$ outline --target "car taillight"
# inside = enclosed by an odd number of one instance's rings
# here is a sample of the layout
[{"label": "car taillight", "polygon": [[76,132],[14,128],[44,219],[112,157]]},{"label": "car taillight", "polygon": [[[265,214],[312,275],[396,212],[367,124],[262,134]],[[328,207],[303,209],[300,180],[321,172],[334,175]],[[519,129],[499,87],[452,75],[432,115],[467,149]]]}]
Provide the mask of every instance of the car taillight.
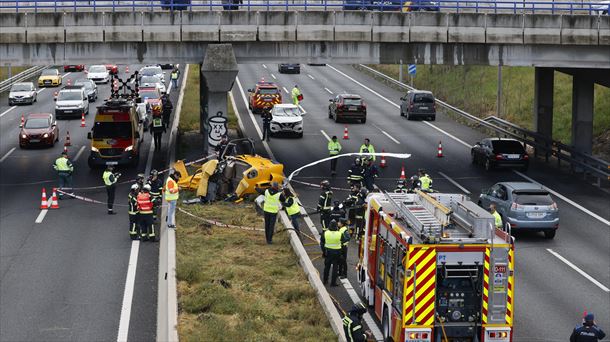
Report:
[{"label": "car taillight", "polygon": [[501,154],[496,154],[495,157],[496,160],[503,160],[504,158],[505,157]]},{"label": "car taillight", "polygon": [[432,105],[433,112],[434,111],[436,111],[436,106],[434,102]]},{"label": "car taillight", "polygon": [[558,210],[558,206],[557,206],[556,202],[554,202],[551,204],[551,208],[554,210]]}]

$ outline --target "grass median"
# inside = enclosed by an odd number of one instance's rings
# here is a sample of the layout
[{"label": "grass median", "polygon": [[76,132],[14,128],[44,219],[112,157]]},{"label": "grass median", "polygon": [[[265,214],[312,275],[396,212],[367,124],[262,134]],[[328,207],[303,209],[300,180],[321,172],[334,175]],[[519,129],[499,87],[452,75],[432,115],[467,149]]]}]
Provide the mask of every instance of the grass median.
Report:
[{"label": "grass median", "polygon": [[[0,68],[0,81],[3,81],[9,78],[8,66],[3,66],[1,67]],[[23,71],[24,71],[30,67],[24,66],[13,66],[11,69],[11,75],[9,76],[14,76]]]}]

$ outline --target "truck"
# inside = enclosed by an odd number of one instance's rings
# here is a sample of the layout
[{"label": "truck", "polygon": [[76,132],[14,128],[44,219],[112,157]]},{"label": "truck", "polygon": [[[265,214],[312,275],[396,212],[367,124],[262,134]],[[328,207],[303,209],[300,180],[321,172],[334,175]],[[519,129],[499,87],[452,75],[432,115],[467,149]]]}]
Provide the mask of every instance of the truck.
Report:
[{"label": "truck", "polygon": [[90,168],[101,167],[107,165],[122,165],[137,166],[139,160],[140,146],[144,136],[143,131],[143,125],[136,111],[136,105],[133,99],[119,98],[111,98],[102,105],[97,107],[97,111],[95,117],[93,127],[87,136],[91,141],[91,152],[88,161]]},{"label": "truck", "polygon": [[358,278],[361,294],[381,323],[384,341],[419,342],[473,342],[478,341],[511,342],[513,334],[514,300],[514,239],[509,233],[496,228],[493,216],[461,194],[425,193],[417,190],[413,193],[370,193],[366,200],[365,228],[359,247]]}]

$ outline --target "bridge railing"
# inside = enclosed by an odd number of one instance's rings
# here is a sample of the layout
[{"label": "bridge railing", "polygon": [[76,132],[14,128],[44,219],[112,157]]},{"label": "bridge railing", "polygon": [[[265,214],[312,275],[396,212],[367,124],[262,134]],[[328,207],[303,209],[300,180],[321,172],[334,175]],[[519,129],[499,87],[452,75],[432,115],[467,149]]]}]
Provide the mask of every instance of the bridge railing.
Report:
[{"label": "bridge railing", "polygon": [[[493,116],[483,119],[477,117],[436,98],[437,105],[446,110],[493,132],[499,136],[510,137],[519,140],[528,145],[534,148],[535,155],[543,155],[548,163],[550,155],[556,158],[558,165],[563,161],[569,163],[573,170],[579,170],[583,171],[583,175],[590,175],[595,177],[597,186],[601,185],[601,182],[610,180],[610,163],[594,156],[576,151],[573,147],[551,139],[535,132],[525,129],[503,119]],[[414,90],[415,88],[394,79],[376,70],[364,65],[360,64],[359,67],[372,74],[400,88],[407,90]]]},{"label": "bridge railing", "polygon": [[27,69],[1,82],[0,83],[0,93],[6,92],[6,91],[10,90],[11,86],[16,83],[24,81],[30,79],[39,75],[41,71],[48,66],[34,66]]},{"label": "bridge railing", "polygon": [[35,1],[0,1],[0,12],[53,12],[102,11],[106,12],[121,11],[167,11],[176,10],[199,11],[226,10],[275,10],[280,11],[303,10],[330,10],[391,11],[398,12],[421,11],[462,12],[479,13],[507,13],[584,14],[590,15],[607,14],[610,10],[610,4],[602,0],[598,1],[528,0],[490,0],[458,1],[440,0],[436,1],[424,0],[202,0],[87,0],[53,1],[33,0]]}]

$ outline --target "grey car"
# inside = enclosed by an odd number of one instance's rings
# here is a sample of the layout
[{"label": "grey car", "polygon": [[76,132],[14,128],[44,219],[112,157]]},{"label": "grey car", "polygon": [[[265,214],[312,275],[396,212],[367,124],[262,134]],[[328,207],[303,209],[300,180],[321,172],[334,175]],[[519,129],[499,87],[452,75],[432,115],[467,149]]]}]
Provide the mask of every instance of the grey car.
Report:
[{"label": "grey car", "polygon": [[505,231],[542,231],[547,239],[551,239],[555,237],[559,224],[559,213],[557,205],[552,198],[549,192],[540,185],[534,183],[524,182],[499,182],[488,189],[484,189],[479,198],[478,204],[487,210],[491,204],[495,202],[497,211],[501,215]]},{"label": "grey car", "polygon": [[22,82],[20,83],[16,83],[12,85],[9,92],[8,105],[11,106],[18,104],[32,104],[37,101],[37,92],[33,82]]},{"label": "grey car", "polygon": [[435,99],[432,93],[433,92],[420,90],[409,90],[405,96],[401,97],[400,114],[401,116],[405,116],[409,120],[415,118],[423,118],[434,122],[436,115]]},{"label": "grey car", "polygon": [[83,80],[79,80],[74,83],[75,86],[82,86],[84,89],[90,103],[92,103],[96,101],[98,97],[98,92],[96,83],[90,80],[86,79],[81,79]]}]

